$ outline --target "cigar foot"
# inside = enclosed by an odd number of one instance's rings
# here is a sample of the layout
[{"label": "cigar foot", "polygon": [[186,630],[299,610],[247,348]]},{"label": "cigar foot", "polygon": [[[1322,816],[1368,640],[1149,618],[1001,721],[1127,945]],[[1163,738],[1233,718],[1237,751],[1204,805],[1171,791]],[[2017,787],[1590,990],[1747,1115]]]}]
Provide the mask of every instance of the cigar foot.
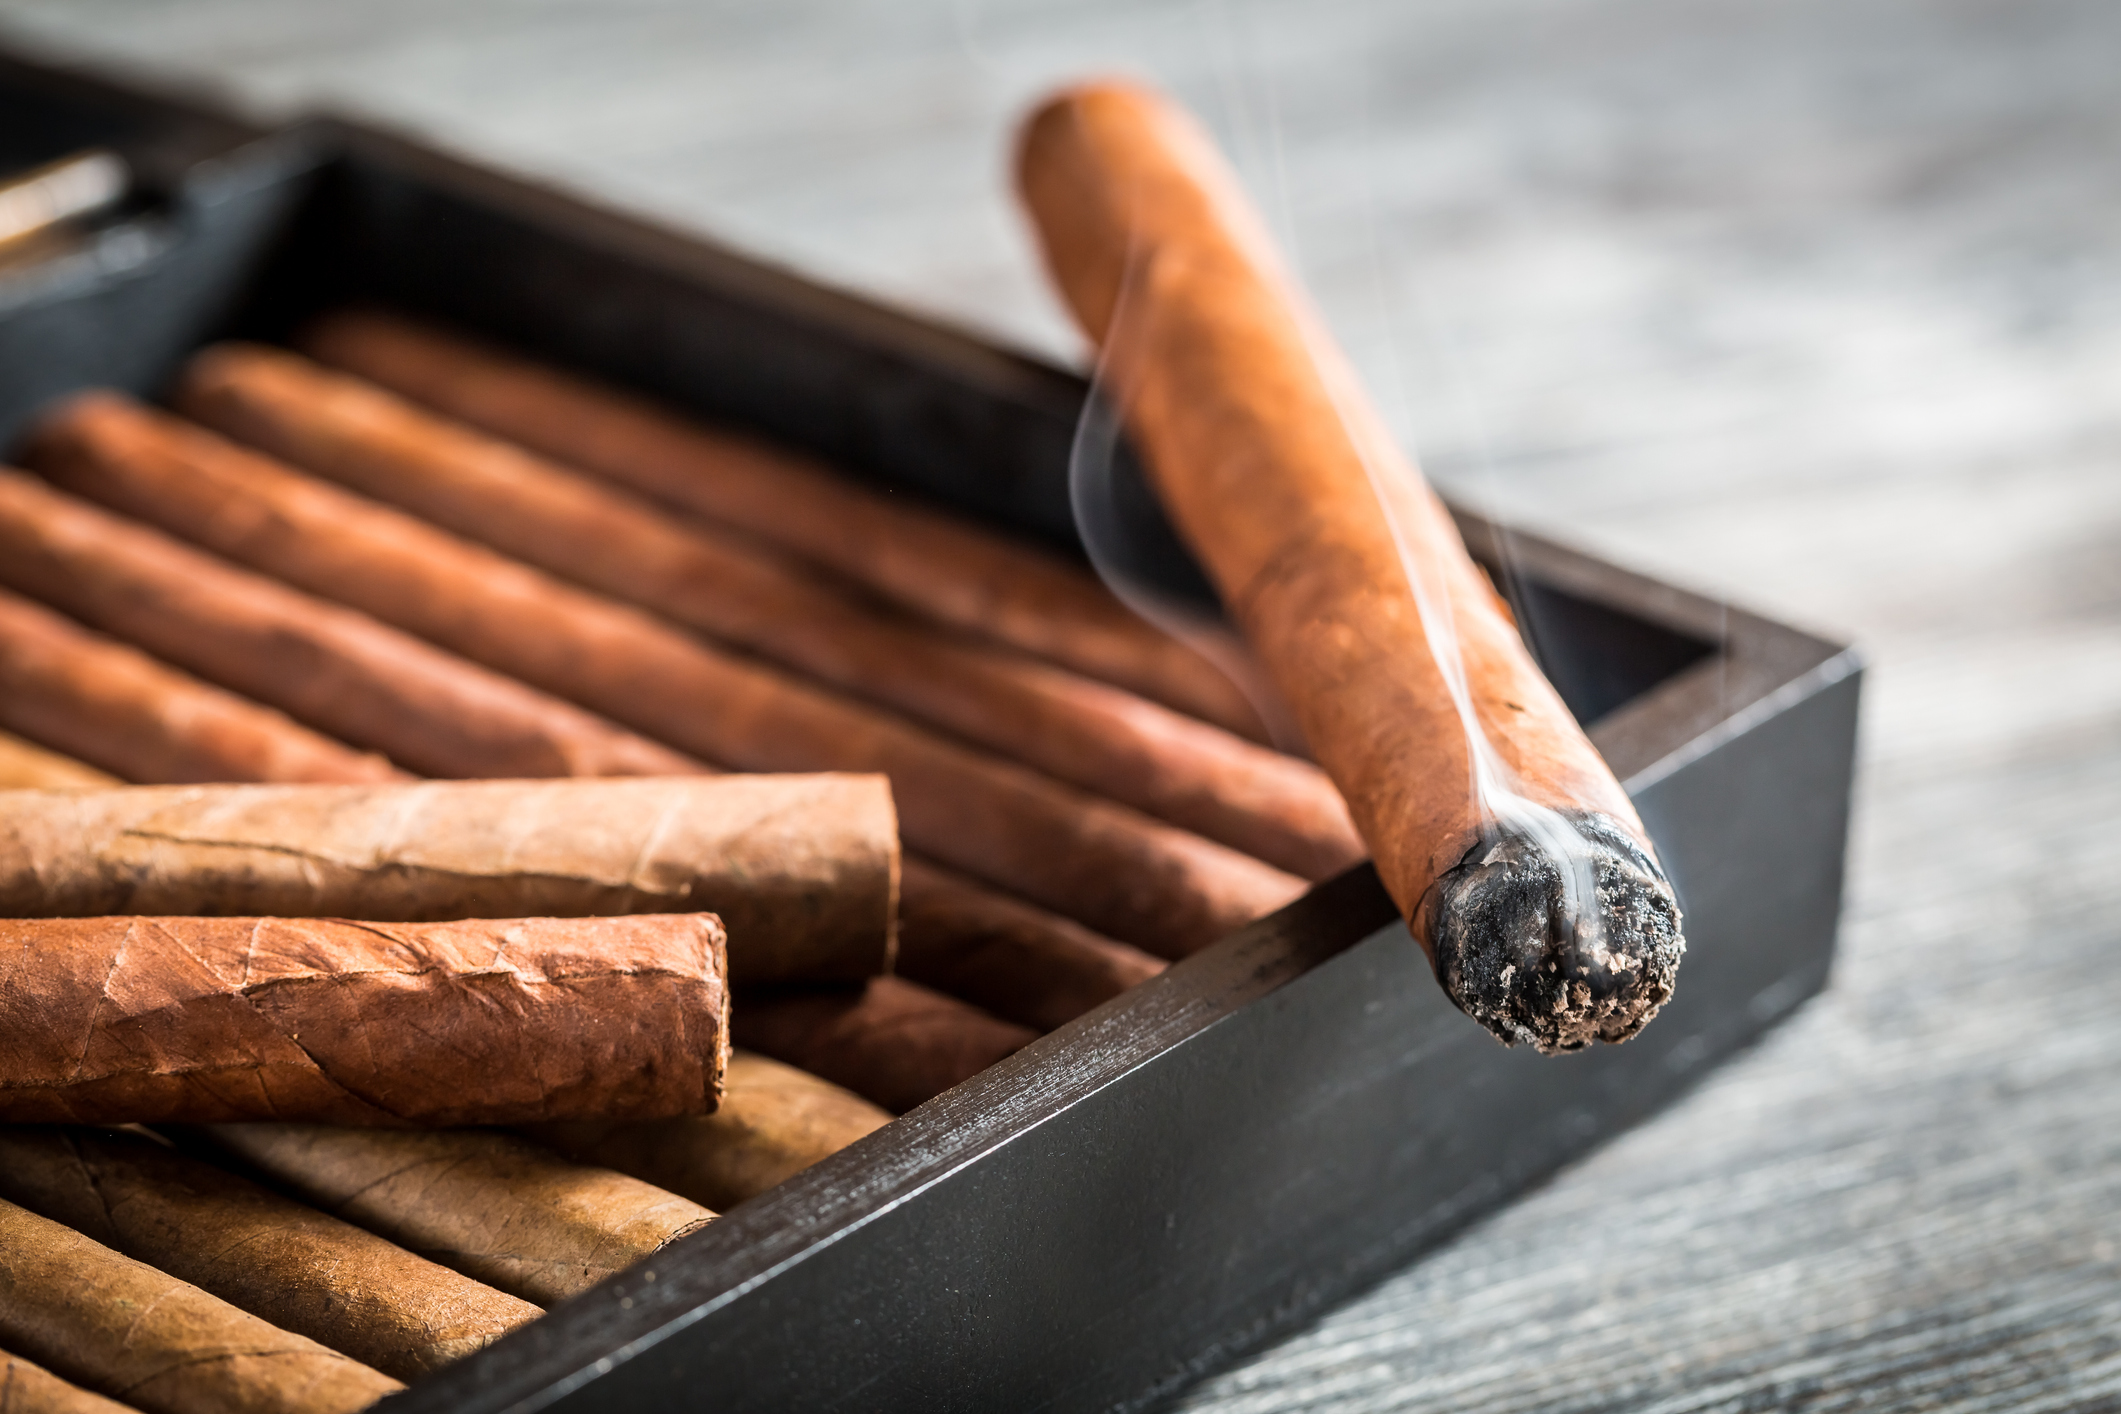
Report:
[{"label": "cigar foot", "polygon": [[1571,811],[1564,816],[1579,831],[1595,869],[1595,903],[1583,927],[1569,915],[1562,872],[1534,838],[1510,826],[1493,830],[1438,882],[1428,910],[1436,972],[1451,1000],[1508,1045],[1527,1041],[1544,1054],[1581,1050],[1596,1040],[1618,1044],[1639,1032],[1672,995],[1678,963],[1684,951],[1676,899],[1659,866],[1612,820],[1600,813]]}]

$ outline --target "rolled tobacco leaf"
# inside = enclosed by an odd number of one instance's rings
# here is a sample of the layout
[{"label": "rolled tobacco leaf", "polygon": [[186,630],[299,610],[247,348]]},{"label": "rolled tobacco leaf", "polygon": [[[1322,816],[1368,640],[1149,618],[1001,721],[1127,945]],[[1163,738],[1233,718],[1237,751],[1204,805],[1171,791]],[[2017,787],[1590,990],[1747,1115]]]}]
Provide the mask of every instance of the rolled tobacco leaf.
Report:
[{"label": "rolled tobacco leaf", "polygon": [[0,1121],[97,1123],[296,1119],[370,1125],[511,1124],[555,1119],[668,1116],[713,1110],[729,1045],[723,933],[713,915],[645,915],[621,918],[487,920],[418,924],[359,923],[325,919],[153,917],[0,920]]}]

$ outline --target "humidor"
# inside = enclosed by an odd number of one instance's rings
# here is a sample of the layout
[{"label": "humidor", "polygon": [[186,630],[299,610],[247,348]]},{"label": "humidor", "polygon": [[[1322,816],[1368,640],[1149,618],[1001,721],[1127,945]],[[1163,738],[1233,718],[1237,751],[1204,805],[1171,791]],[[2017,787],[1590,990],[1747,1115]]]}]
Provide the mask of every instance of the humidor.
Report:
[{"label": "humidor", "polygon": [[[466,1410],[1099,1409],[1145,1408],[1392,1271],[1669,1100],[1797,1007],[1827,980],[1840,898],[1861,662],[1847,647],[1464,513],[1468,545],[1509,590],[1540,661],[1634,798],[1682,898],[1690,947],[1675,1000],[1630,1044],[1557,1060],[1502,1047],[1449,1005],[1373,873],[1363,865],[1070,1024],[664,1251],[380,1405],[396,1414]],[[143,121],[170,136],[161,187],[137,216],[154,234],[142,259],[80,269],[0,308],[0,436],[56,393],[101,383],[152,396],[194,348],[225,335],[282,340],[308,315],[356,300],[412,312],[818,455],[846,473],[1074,553],[1066,460],[1086,387],[1078,376],[725,250],[357,125],[327,120],[268,135],[171,103]],[[1130,537],[1178,593],[1206,592],[1146,491],[1122,477]],[[0,64],[1,104],[59,91],[47,75]],[[62,86],[70,102],[116,115],[143,111],[122,90]]]}]

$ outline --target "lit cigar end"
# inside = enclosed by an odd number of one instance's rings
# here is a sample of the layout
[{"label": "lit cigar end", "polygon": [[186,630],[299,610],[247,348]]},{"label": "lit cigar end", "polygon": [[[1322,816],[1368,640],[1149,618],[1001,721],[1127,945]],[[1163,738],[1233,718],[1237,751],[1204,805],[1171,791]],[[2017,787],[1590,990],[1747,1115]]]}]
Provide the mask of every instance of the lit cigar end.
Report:
[{"label": "lit cigar end", "polygon": [[1595,1041],[1618,1043],[1637,1035],[1671,996],[1684,947],[1676,898],[1661,869],[1618,823],[1598,812],[1570,811],[1565,814],[1581,836],[1595,879],[1595,903],[1581,920],[1568,902],[1563,871],[1532,837],[1506,826],[1490,834],[1438,880],[1421,920],[1428,930],[1436,974],[1454,1003],[1508,1045],[1527,1041],[1544,1054],[1581,1050]]}]

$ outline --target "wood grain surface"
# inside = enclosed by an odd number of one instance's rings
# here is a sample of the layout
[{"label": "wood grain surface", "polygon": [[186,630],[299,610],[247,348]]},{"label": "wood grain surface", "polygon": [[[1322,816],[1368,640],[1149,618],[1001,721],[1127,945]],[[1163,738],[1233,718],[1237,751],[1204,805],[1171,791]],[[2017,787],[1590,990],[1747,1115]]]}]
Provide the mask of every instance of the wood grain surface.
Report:
[{"label": "wood grain surface", "polygon": [[1163,80],[1217,125],[1399,429],[1456,495],[1647,568],[1861,640],[1875,661],[1843,958],[1830,993],[1678,1106],[1326,1320],[1192,1391],[1188,1411],[2078,1409],[2121,1408],[2121,380],[2121,10],[2097,0],[1431,0],[1427,3],[779,3],[190,0],[0,0],[8,41],[216,85],[267,113],[332,101],[1062,358],[1078,357],[1003,190],[1006,125],[1044,84],[1117,67]]}]

